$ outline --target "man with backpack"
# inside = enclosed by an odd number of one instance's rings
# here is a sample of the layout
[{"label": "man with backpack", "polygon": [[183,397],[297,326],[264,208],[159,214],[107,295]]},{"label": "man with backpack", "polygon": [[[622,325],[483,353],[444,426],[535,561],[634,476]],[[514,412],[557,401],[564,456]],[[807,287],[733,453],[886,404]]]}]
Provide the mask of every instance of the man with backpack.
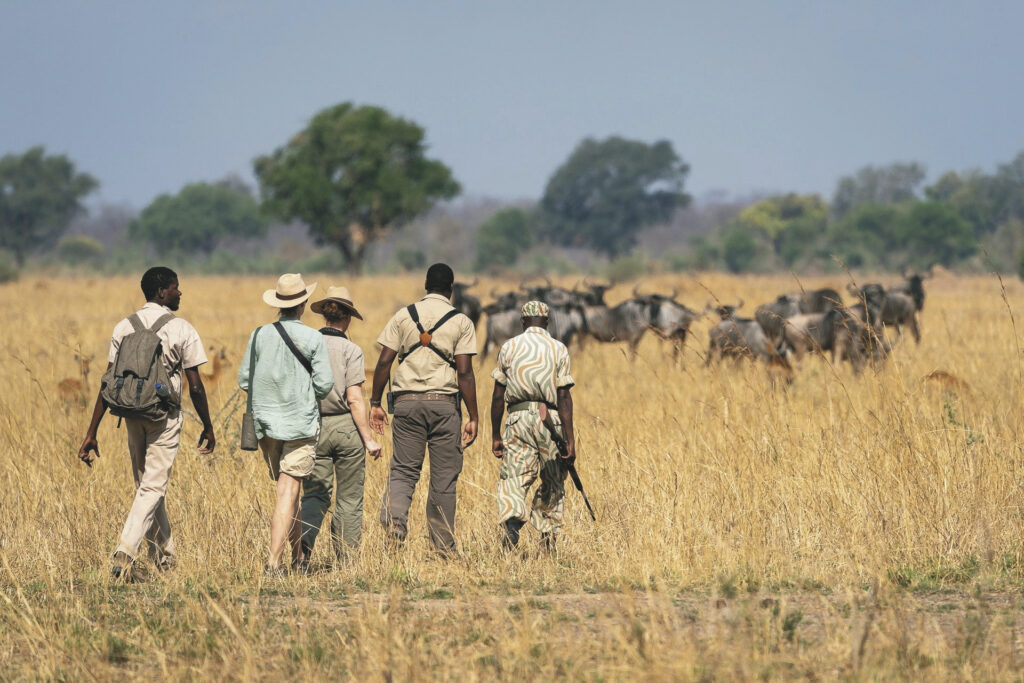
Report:
[{"label": "man with backpack", "polygon": [[179,445],[183,419],[180,411],[182,374],[188,379],[190,399],[204,427],[197,443],[201,454],[211,454],[216,443],[205,391],[198,367],[207,361],[202,342],[193,325],[173,314],[179,307],[181,293],[176,273],[167,267],[152,267],[141,278],[141,288],[147,302],[140,310],[117,324],[112,332],[108,361],[90,423],[77,456],[89,466],[100,454],[96,433],[106,410],[123,419],[126,428],[136,493],[113,558],[112,575],[126,582],[143,581],[146,575],[136,560],[142,543],[148,540],[150,555],[159,571],[171,570],[176,564],[176,552],[166,511],[165,499],[170,473]]},{"label": "man with backpack", "polygon": [[249,394],[256,435],[271,477],[276,487],[276,501],[271,520],[269,556],[264,575],[271,578],[285,575],[282,559],[286,544],[291,546],[292,566],[301,570],[305,560],[301,546],[300,494],[303,480],[313,472],[320,421],[318,402],[329,394],[335,384],[327,347],[322,333],[300,322],[306,302],[316,289],[317,282],[307,286],[299,273],[280,276],[276,288],[264,291],[263,301],[280,312],[278,322],[257,328],[252,334],[239,369],[238,386]]},{"label": "man with backpack", "polygon": [[[372,428],[380,435],[388,419],[382,407],[382,398],[394,360],[399,359],[388,408],[395,414],[392,432],[394,450],[380,515],[392,542],[401,543],[407,535],[408,508],[424,462],[426,447],[430,448],[430,481],[426,513],[432,543],[442,556],[451,556],[457,550],[454,537],[457,481],[463,467],[463,450],[476,439],[478,416],[472,357],[477,353],[475,330],[470,320],[452,307],[450,300],[453,293],[454,273],[448,265],[439,262],[428,269],[425,282],[426,296],[417,302],[396,312],[377,339],[382,348],[374,373],[370,418]],[[460,401],[465,402],[470,417],[463,429],[461,423]]]}]

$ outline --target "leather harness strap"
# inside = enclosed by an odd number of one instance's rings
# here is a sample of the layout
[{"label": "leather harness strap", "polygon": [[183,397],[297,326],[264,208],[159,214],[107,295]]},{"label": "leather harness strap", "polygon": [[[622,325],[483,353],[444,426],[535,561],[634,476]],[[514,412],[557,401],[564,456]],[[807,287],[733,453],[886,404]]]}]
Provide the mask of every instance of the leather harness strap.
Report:
[{"label": "leather harness strap", "polygon": [[400,364],[412,353],[420,348],[427,348],[431,350],[443,360],[453,369],[457,369],[455,361],[451,359],[431,342],[433,333],[449,320],[460,312],[455,309],[450,310],[439,319],[429,331],[425,330],[419,319],[418,313],[414,304],[410,304],[407,308],[410,317],[417,327],[420,333],[418,342],[410,347],[407,351],[399,356],[398,363]]}]

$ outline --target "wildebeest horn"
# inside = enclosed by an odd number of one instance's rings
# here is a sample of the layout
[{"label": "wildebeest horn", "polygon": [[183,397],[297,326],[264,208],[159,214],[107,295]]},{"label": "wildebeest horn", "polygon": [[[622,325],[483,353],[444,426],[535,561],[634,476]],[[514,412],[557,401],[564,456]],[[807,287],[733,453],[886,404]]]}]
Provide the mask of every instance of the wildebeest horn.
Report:
[{"label": "wildebeest horn", "polygon": [[495,289],[492,287],[490,291],[490,296],[493,298],[498,298],[498,296],[495,292]]},{"label": "wildebeest horn", "polygon": [[544,278],[546,284],[549,288],[553,286],[553,284],[549,277],[545,275]]},{"label": "wildebeest horn", "polygon": [[853,283],[847,283],[846,288],[849,293],[854,296],[860,296],[861,294],[860,289],[856,287]]},{"label": "wildebeest horn", "polygon": [[735,305],[735,309],[737,310],[742,308],[744,303],[743,299],[738,297],[737,300],[737,304]]},{"label": "wildebeest horn", "polygon": [[470,288],[476,286],[478,283],[478,277],[474,276],[472,283],[468,284],[466,288]]},{"label": "wildebeest horn", "polygon": [[674,285],[672,288],[672,293],[669,297],[669,299],[674,300],[678,295],[678,290]]},{"label": "wildebeest horn", "polygon": [[639,292],[639,283],[637,283],[634,287],[632,291],[634,298],[639,298],[642,296]]},{"label": "wildebeest horn", "polygon": [[908,277],[907,274],[907,266],[904,264],[901,268],[901,269],[900,273],[902,278],[906,279]]}]

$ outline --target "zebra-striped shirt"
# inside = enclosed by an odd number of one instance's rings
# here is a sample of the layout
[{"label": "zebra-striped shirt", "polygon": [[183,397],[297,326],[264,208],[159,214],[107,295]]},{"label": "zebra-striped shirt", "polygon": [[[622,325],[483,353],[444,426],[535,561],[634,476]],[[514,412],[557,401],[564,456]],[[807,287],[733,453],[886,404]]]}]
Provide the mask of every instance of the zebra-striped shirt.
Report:
[{"label": "zebra-striped shirt", "polygon": [[552,338],[546,329],[534,326],[528,328],[521,334],[506,341],[498,352],[497,365],[491,375],[498,383],[506,386],[505,401],[510,404],[526,401],[541,401],[553,406],[557,404],[557,388],[573,386],[575,382],[570,373],[570,363],[568,351],[564,344]]}]

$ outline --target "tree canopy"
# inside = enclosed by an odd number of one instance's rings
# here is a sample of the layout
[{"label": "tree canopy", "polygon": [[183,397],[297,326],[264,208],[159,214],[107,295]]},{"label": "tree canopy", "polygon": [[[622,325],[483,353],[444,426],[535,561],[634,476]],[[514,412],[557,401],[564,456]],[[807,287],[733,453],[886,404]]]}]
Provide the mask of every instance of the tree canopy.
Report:
[{"label": "tree canopy", "polygon": [[475,266],[477,270],[484,270],[495,267],[505,267],[514,265],[521,253],[532,246],[533,237],[530,222],[530,216],[521,208],[508,208],[496,212],[481,225],[476,237],[476,259]]},{"label": "tree canopy", "polygon": [[676,209],[685,206],[691,198],[682,189],[690,167],[680,159],[669,142],[664,140],[649,144],[614,136],[600,141],[590,138],[583,140],[549,180],[540,204],[541,237],[556,244],[592,248],[611,257],[635,247],[638,231],[651,224],[669,220]]},{"label": "tree canopy", "polygon": [[389,229],[399,227],[429,209],[437,200],[453,198],[461,189],[444,163],[426,158],[423,128],[412,122],[393,116],[381,108],[343,103],[317,112],[307,127],[271,154],[257,158],[254,165],[266,209],[285,219],[296,219],[304,221],[316,243],[334,245],[342,252],[351,270],[359,272],[367,245],[384,236]]},{"label": "tree canopy", "polygon": [[196,183],[187,185],[176,195],[160,195],[129,225],[129,235],[132,239],[150,244],[161,254],[177,252],[210,254],[225,237],[258,237],[266,234],[267,222],[254,198],[244,188],[228,183],[211,184]]},{"label": "tree canopy", "polygon": [[0,248],[6,248],[14,254],[17,264],[21,266],[29,252],[42,246],[53,244],[67,228],[70,221],[81,209],[81,200],[99,185],[89,174],[76,172],[74,164],[64,155],[47,156],[43,147],[37,146],[20,155],[10,154],[0,158]]},{"label": "tree canopy", "polygon": [[876,204],[899,203],[915,199],[917,189],[926,177],[925,168],[917,162],[910,163],[895,163],[882,167],[867,166],[859,170],[855,175],[843,177],[839,182],[832,201],[832,212],[839,220],[856,207],[865,204]]}]

